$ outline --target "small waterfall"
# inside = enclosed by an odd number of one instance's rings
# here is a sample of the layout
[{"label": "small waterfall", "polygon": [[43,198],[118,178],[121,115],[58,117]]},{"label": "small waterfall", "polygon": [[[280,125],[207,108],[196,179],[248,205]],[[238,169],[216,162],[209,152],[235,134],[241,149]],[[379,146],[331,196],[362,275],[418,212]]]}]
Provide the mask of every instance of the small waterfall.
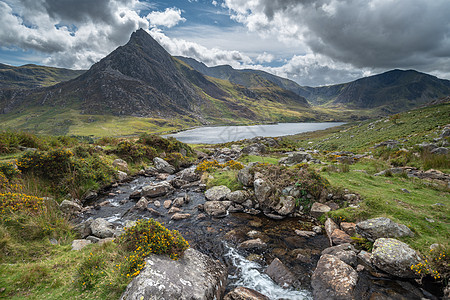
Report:
[{"label": "small waterfall", "polygon": [[235,274],[229,275],[230,285],[231,287],[243,286],[257,291],[265,295],[274,300],[284,299],[295,300],[306,300],[313,299],[311,293],[305,290],[296,290],[289,288],[283,288],[273,282],[269,276],[263,273],[263,267],[258,264],[258,263],[247,260],[243,256],[239,254],[237,250],[225,244],[225,248],[228,250],[225,255],[237,269]]}]

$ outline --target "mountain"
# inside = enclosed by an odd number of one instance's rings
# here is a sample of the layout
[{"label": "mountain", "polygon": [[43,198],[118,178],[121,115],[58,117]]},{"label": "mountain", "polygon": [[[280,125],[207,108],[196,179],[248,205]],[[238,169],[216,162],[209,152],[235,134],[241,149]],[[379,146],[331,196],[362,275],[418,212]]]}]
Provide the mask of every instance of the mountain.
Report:
[{"label": "mountain", "polygon": [[365,109],[382,108],[389,112],[394,112],[403,111],[421,105],[438,98],[450,95],[450,81],[438,78],[434,76],[412,70],[397,70],[397,69],[380,74],[359,79],[348,83],[314,88],[306,87],[300,94],[316,105],[339,106],[343,106],[349,108]]},{"label": "mountain", "polygon": [[59,68],[41,66],[30,64],[17,67],[3,64],[0,63],[0,88],[32,88],[50,86],[60,82],[69,80],[77,77],[85,72],[85,70],[74,70]]},{"label": "mountain", "polygon": [[[295,121],[315,120],[326,116],[310,109],[308,102],[302,97],[263,78],[258,78],[259,83],[249,87],[204,75],[169,54],[144,30],[140,29],[132,34],[128,43],[116,49],[81,75],[71,80],[47,87],[27,89],[16,89],[9,87],[0,88],[0,123],[4,126],[32,130],[44,133],[73,134],[125,134],[131,131],[155,131],[177,129],[205,124],[238,124],[258,122]],[[113,133],[106,132],[114,129]]]},{"label": "mountain", "polygon": [[336,107],[361,110],[373,109],[382,113],[392,113],[406,110],[450,94],[450,81],[438,78],[434,76],[412,70],[393,70],[380,74],[359,79],[348,83],[317,87],[301,86],[293,81],[263,71],[246,69],[237,70],[227,65],[210,67],[191,58],[178,57],[198,71],[206,75],[227,80],[251,88],[258,82],[259,77],[305,98],[312,104],[317,106]]}]

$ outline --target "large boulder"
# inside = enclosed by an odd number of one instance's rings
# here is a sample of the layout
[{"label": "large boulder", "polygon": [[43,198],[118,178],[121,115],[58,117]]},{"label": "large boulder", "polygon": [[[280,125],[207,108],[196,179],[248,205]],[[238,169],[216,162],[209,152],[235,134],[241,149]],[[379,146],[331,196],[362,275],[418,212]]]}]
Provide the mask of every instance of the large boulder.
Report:
[{"label": "large boulder", "polygon": [[114,234],[114,225],[108,221],[102,218],[96,218],[90,225],[91,231],[94,236],[101,238],[105,238],[112,237]]},{"label": "large boulder", "polygon": [[279,285],[286,288],[291,286],[295,281],[295,277],[293,273],[277,258],[276,257],[268,267],[265,272],[271,279]]},{"label": "large boulder", "polygon": [[227,278],[227,268],[221,263],[212,259],[196,250],[189,248],[179,260],[175,261],[166,256],[156,255],[149,256],[146,260],[146,266],[137,277],[135,277],[127,287],[121,298],[123,300],[170,300],[174,299],[185,300],[198,300],[221,299],[225,290]]},{"label": "large boulder", "polygon": [[407,236],[414,236],[414,233],[406,226],[402,224],[398,224],[392,221],[390,218],[380,217],[363,221],[356,224],[356,232],[365,238],[372,242],[379,238],[395,238]]},{"label": "large boulder", "polygon": [[321,257],[313,274],[311,283],[313,290],[313,295],[315,300],[336,299],[354,299],[354,290],[357,284],[358,278],[357,272],[350,266],[335,256],[327,254],[321,255]]},{"label": "large boulder", "polygon": [[246,167],[238,171],[238,181],[243,185],[248,187],[253,185],[253,175],[251,172],[249,167]]},{"label": "large boulder", "polygon": [[168,182],[167,181],[163,181],[161,182],[149,185],[143,187],[141,192],[140,195],[142,197],[148,197],[153,198],[163,196],[174,190],[173,186]]},{"label": "large boulder", "polygon": [[226,197],[227,199],[228,200],[233,202],[234,203],[242,204],[243,203],[250,197],[248,192],[243,190],[239,190],[232,192],[228,193]]},{"label": "large boulder", "polygon": [[241,286],[236,288],[230,292],[225,296],[223,300],[269,300],[270,298],[254,290],[244,287]]},{"label": "large boulder", "polygon": [[310,211],[310,215],[316,218],[318,218],[324,214],[332,210],[331,209],[329,206],[318,202],[314,202],[312,206]]},{"label": "large boulder", "polygon": [[255,143],[245,147],[241,150],[241,153],[253,155],[258,155],[266,153],[266,148],[264,144],[259,143]]},{"label": "large boulder", "polygon": [[127,162],[121,159],[115,159],[112,165],[118,169],[119,170],[125,172],[129,172],[128,166]]},{"label": "large boulder", "polygon": [[357,257],[356,250],[350,243],[347,243],[343,244],[327,248],[322,251],[321,255],[327,254],[335,256],[347,264],[353,267],[356,267],[357,261]]},{"label": "large boulder", "polygon": [[383,271],[389,274],[403,278],[414,278],[418,276],[415,273],[411,268],[412,265],[418,264],[421,260],[417,252],[401,241],[391,238],[378,238],[374,244],[371,258],[372,260],[372,264]]},{"label": "large boulder", "polygon": [[175,168],[166,161],[164,159],[157,157],[156,156],[153,160],[155,167],[159,172],[167,173],[172,174],[175,172]]},{"label": "large boulder", "polygon": [[296,164],[309,161],[313,159],[311,155],[309,153],[302,151],[297,151],[299,152],[294,152],[288,155],[288,157],[282,158],[279,161],[280,164],[283,164],[291,166]]},{"label": "large boulder", "polygon": [[59,206],[60,210],[65,213],[69,215],[74,215],[80,212],[81,212],[82,208],[80,205],[73,201],[65,200],[63,200]]},{"label": "large boulder", "polygon": [[195,172],[195,169],[189,168],[187,168],[182,171],[180,175],[180,179],[188,182],[192,182],[196,181],[200,179],[200,175]]},{"label": "large boulder", "polygon": [[261,207],[264,207],[266,203],[265,203],[268,199],[272,191],[273,187],[266,181],[263,179],[259,178],[254,181],[254,189],[256,198],[259,203]]},{"label": "large boulder", "polygon": [[271,209],[272,209],[278,214],[284,216],[291,214],[295,209],[296,203],[295,198],[291,196],[281,196],[280,195],[279,200],[276,204],[271,205]]},{"label": "large boulder", "polygon": [[217,217],[221,217],[226,215],[228,207],[231,205],[231,201],[206,201],[203,208],[206,213],[211,216]]},{"label": "large boulder", "polygon": [[330,237],[332,242],[332,244],[337,245],[348,243],[353,243],[353,241],[349,235],[343,231],[339,229],[335,229],[331,235]]},{"label": "large boulder", "polygon": [[231,190],[227,187],[223,185],[219,186],[215,186],[205,191],[205,196],[207,200],[212,201],[219,201],[224,199],[227,194],[231,192]]}]

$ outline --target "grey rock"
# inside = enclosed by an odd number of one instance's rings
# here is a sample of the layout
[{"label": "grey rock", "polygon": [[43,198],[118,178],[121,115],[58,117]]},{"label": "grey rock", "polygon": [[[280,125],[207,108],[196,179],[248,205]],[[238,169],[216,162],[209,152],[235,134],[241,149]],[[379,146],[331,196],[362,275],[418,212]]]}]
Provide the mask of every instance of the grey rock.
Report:
[{"label": "grey rock", "polygon": [[310,211],[310,215],[316,218],[318,218],[324,214],[332,210],[331,209],[329,206],[318,202],[314,202],[312,206]]},{"label": "grey rock", "polygon": [[227,187],[222,185],[223,186],[215,186],[205,191],[205,196],[207,200],[212,201],[219,201],[224,199],[226,195],[232,191]]},{"label": "grey rock", "polygon": [[288,157],[280,159],[278,163],[283,164],[291,166],[296,164],[301,163],[305,161],[309,161],[313,159],[311,155],[309,153],[302,151],[297,151],[299,152],[294,152],[288,155]]},{"label": "grey rock", "polygon": [[149,203],[147,199],[145,197],[141,197],[139,201],[138,201],[134,207],[135,209],[139,210],[143,210],[147,209]]},{"label": "grey rock", "polygon": [[241,286],[236,288],[227,294],[223,299],[224,300],[271,300],[268,297],[254,290],[244,287]]},{"label": "grey rock", "polygon": [[309,238],[312,237],[316,236],[316,233],[312,231],[295,230],[295,233],[300,236],[303,237]]},{"label": "grey rock", "polygon": [[174,199],[172,203],[172,205],[176,207],[180,207],[185,204],[185,200],[184,197],[178,197]]},{"label": "grey rock", "polygon": [[180,208],[176,207],[171,207],[168,212],[168,214],[170,214],[177,213],[182,211]]},{"label": "grey rock", "polygon": [[126,175],[128,174],[122,171],[117,171],[117,177],[119,181],[122,181],[126,179],[128,175]]},{"label": "grey rock", "polygon": [[257,143],[244,147],[241,151],[241,153],[253,155],[258,155],[266,153],[266,148],[264,144],[258,143]]},{"label": "grey rock", "polygon": [[146,266],[139,275],[135,277],[127,287],[120,300],[170,300],[174,299],[183,300],[199,300],[222,299],[226,284],[227,278],[227,270],[224,265],[193,249],[189,248],[179,260],[175,261],[166,256],[152,255],[146,259]]},{"label": "grey rock", "polygon": [[92,234],[91,227],[92,220],[87,220],[74,226],[73,230],[79,234],[82,238],[86,238],[88,236]]},{"label": "grey rock", "polygon": [[98,195],[97,193],[93,191],[89,191],[84,197],[84,201],[90,201],[95,199]]},{"label": "grey rock", "polygon": [[261,250],[267,248],[267,244],[263,242],[260,238],[256,238],[258,239],[254,239],[248,240],[243,242],[238,245],[238,248],[248,250]]},{"label": "grey rock", "polygon": [[247,198],[248,200],[249,195],[246,191],[242,190],[236,190],[238,191],[231,192],[226,195],[227,200],[240,204],[244,203]]},{"label": "grey rock", "polygon": [[80,212],[81,212],[82,208],[80,205],[75,202],[67,200],[63,200],[59,206],[60,210],[65,213],[69,215],[74,215]]},{"label": "grey rock", "polygon": [[414,233],[406,226],[402,224],[398,224],[392,221],[390,218],[380,217],[363,221],[356,224],[356,232],[365,238],[372,242],[379,238],[385,237],[386,238],[394,238],[408,236],[414,236]]},{"label": "grey rock", "polygon": [[272,190],[272,186],[266,181],[262,179],[259,178],[254,181],[254,186],[255,194],[256,198],[259,203],[261,207],[264,207]]},{"label": "grey rock", "polygon": [[90,227],[93,235],[97,237],[102,238],[112,237],[114,234],[114,225],[102,218],[98,218],[91,222]]},{"label": "grey rock", "polygon": [[356,267],[357,263],[357,259],[356,250],[350,243],[347,243],[343,244],[327,248],[322,251],[321,255],[327,254],[335,256],[347,264],[353,267]]},{"label": "grey rock", "polygon": [[170,183],[166,181],[161,182],[149,185],[143,187],[141,192],[140,195],[142,197],[146,197],[153,198],[163,196],[173,191],[174,189],[172,185],[170,185]]},{"label": "grey rock", "polygon": [[290,287],[295,281],[295,277],[293,273],[277,258],[276,257],[268,267],[265,272],[271,279],[279,285],[285,288]]},{"label": "grey rock", "polygon": [[434,149],[430,152],[433,154],[443,155],[447,155],[449,152],[448,148],[443,147],[439,147]]},{"label": "grey rock", "polygon": [[180,179],[189,182],[193,182],[199,180],[200,178],[199,173],[198,175],[195,171],[195,169],[189,168],[188,169],[184,169],[181,173]]},{"label": "grey rock", "polygon": [[341,230],[342,230],[346,233],[351,236],[354,236],[356,233],[356,225],[355,223],[347,222],[341,222],[340,224]]},{"label": "grey rock", "polygon": [[101,239],[97,237],[93,236],[89,236],[85,238],[87,239],[85,240],[91,241],[91,243],[98,243]]},{"label": "grey rock", "polygon": [[291,196],[280,196],[279,199],[278,203],[270,205],[270,208],[274,210],[277,214],[284,216],[291,214],[295,209],[296,204],[295,202],[295,198]]},{"label": "grey rock", "polygon": [[317,234],[321,234],[322,232],[322,227],[320,226],[313,226],[312,230]]},{"label": "grey rock", "polygon": [[154,201],[153,204],[155,207],[159,208],[161,205],[160,201]]},{"label": "grey rock", "polygon": [[167,173],[172,174],[175,172],[175,168],[166,161],[164,159],[157,157],[156,156],[153,160],[155,167],[159,172]]},{"label": "grey rock", "polygon": [[334,231],[335,230],[340,228],[338,226],[332,219],[328,218],[327,219],[324,225],[325,229],[325,231],[328,237],[330,242],[330,246],[333,246],[332,239],[331,241],[331,236]]},{"label": "grey rock", "polygon": [[339,229],[335,229],[332,234],[330,238],[331,238],[332,242],[334,245],[338,245],[348,243],[352,243],[353,241],[349,235],[343,231]]},{"label": "grey rock", "polygon": [[354,292],[358,279],[358,274],[353,268],[333,255],[324,254],[326,255],[322,255],[312,276],[311,284],[313,288],[313,295],[315,300],[319,300],[338,299],[342,300],[347,299],[354,299]]},{"label": "grey rock", "polygon": [[90,240],[83,239],[73,240],[71,247],[72,245],[72,250],[77,251],[81,250],[82,249],[88,245],[92,243],[91,242]]},{"label": "grey rock", "polygon": [[253,186],[253,176],[251,172],[249,167],[246,167],[238,171],[238,181],[245,186],[249,187],[252,186]]},{"label": "grey rock", "polygon": [[403,278],[416,278],[417,276],[414,271],[411,270],[411,266],[419,263],[421,260],[417,252],[404,243],[392,238],[378,238],[373,245],[372,257],[371,255],[373,265],[385,272],[389,274]]},{"label": "grey rock", "polygon": [[121,159],[115,159],[113,162],[113,166],[117,168],[119,170],[125,172],[129,172],[128,166],[127,162]]},{"label": "grey rock", "polygon": [[164,208],[169,209],[172,204],[172,201],[170,200],[165,200],[163,204]]},{"label": "grey rock", "polygon": [[220,217],[226,215],[228,206],[227,208],[227,205],[226,207],[227,201],[206,201],[204,205],[204,210],[207,214],[211,216]]},{"label": "grey rock", "polygon": [[179,220],[186,219],[191,217],[191,215],[187,213],[184,214],[180,213],[175,213],[171,218],[171,220]]}]

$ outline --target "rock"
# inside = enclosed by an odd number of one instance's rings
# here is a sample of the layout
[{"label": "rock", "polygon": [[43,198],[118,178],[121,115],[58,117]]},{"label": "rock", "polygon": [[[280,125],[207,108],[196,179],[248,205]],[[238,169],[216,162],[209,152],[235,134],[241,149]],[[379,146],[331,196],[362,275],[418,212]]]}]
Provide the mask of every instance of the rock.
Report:
[{"label": "rock", "polygon": [[267,246],[267,244],[263,242],[260,238],[256,238],[258,239],[254,239],[248,240],[243,242],[238,245],[238,248],[246,250],[261,250],[266,248]]},{"label": "rock", "polygon": [[331,209],[329,206],[316,202],[314,202],[312,206],[310,211],[310,215],[316,218],[318,218],[324,214],[332,210]]},{"label": "rock", "polygon": [[180,208],[176,207],[171,207],[168,212],[168,214],[170,214],[177,213],[182,211]]},{"label": "rock", "polygon": [[434,144],[426,143],[423,143],[415,145],[423,149],[424,150],[431,152],[434,149],[438,147]]},{"label": "rock", "polygon": [[327,254],[335,256],[347,264],[353,267],[356,267],[357,263],[357,257],[356,250],[350,243],[346,243],[340,245],[327,248],[322,251],[321,255]]},{"label": "rock", "polygon": [[164,208],[169,209],[172,204],[172,201],[170,200],[165,200],[163,204]]},{"label": "rock", "polygon": [[164,159],[157,157],[156,156],[153,160],[155,167],[159,172],[167,173],[172,174],[175,172],[175,168],[166,161]]},{"label": "rock", "polygon": [[180,213],[175,213],[171,218],[171,220],[180,220],[190,218],[191,215],[187,213],[184,214]]},{"label": "rock", "polygon": [[443,147],[439,147],[434,149],[430,152],[433,154],[443,155],[447,155],[449,152],[448,148]]},{"label": "rock", "polygon": [[228,201],[206,201],[204,205],[204,209],[207,214],[212,216],[219,217],[226,215],[228,206],[225,205],[232,202]]},{"label": "rock", "polygon": [[266,148],[264,144],[258,143],[257,143],[244,147],[241,151],[241,153],[252,155],[258,155],[266,153]]},{"label": "rock", "polygon": [[224,300],[271,300],[268,297],[254,290],[244,287],[240,287],[242,286],[236,288],[227,294],[223,299]]},{"label": "rock", "polygon": [[101,245],[105,243],[110,243],[114,242],[115,239],[111,237],[109,238],[100,239],[98,242],[99,245]]},{"label": "rock", "polygon": [[176,207],[181,207],[184,203],[185,205],[185,202],[184,197],[178,197],[174,199],[172,203],[172,205]]},{"label": "rock", "polygon": [[227,278],[227,268],[221,263],[212,259],[196,250],[189,248],[179,260],[175,261],[166,256],[158,255],[152,255],[146,258],[146,266],[139,275],[135,277],[127,287],[120,300],[140,300],[144,299],[151,300],[175,299],[182,300],[199,300],[222,299],[226,284]]},{"label": "rock", "polygon": [[255,194],[256,198],[262,208],[264,206],[266,201],[267,201],[270,194],[272,190],[272,186],[267,182],[264,180],[259,178],[255,180],[253,184],[254,186]]},{"label": "rock", "polygon": [[167,181],[163,181],[161,182],[145,186],[142,189],[140,196],[145,197],[153,198],[163,196],[174,190],[173,186],[168,182]]},{"label": "rock", "polygon": [[74,226],[73,230],[79,234],[82,238],[86,238],[88,236],[92,234],[91,227],[92,220],[87,220],[83,222]]},{"label": "rock", "polygon": [[238,176],[238,181],[245,186],[249,187],[252,186],[253,186],[253,176],[251,172],[249,167],[247,167],[240,170],[239,169]]},{"label": "rock", "polygon": [[154,201],[153,204],[155,207],[159,208],[161,205],[160,201]]},{"label": "rock", "polygon": [[340,225],[341,229],[346,233],[351,236],[354,236],[356,233],[356,225],[355,223],[345,222],[341,222]]},{"label": "rock", "polygon": [[405,193],[410,194],[410,193],[407,189],[403,188],[400,190]]},{"label": "rock", "polygon": [[232,191],[227,187],[222,185],[220,186],[215,186],[205,191],[205,196],[207,200],[212,201],[219,201],[224,199],[226,195]]},{"label": "rock", "polygon": [[98,243],[101,239],[97,237],[93,236],[89,236],[85,238],[87,239],[85,240],[91,241],[91,243]]},{"label": "rock", "polygon": [[242,190],[236,190],[238,191],[231,192],[226,195],[227,200],[231,201],[235,203],[241,204],[245,202],[249,196],[247,192]]},{"label": "rock", "polygon": [[353,293],[358,280],[358,274],[353,268],[336,257],[331,255],[326,254],[322,255],[312,276],[311,284],[313,288],[313,295],[315,300],[342,299],[354,299]]},{"label": "rock", "polygon": [[89,193],[88,191],[84,197],[84,201],[90,201],[95,199],[95,197],[96,199],[98,195],[97,193],[93,191],[89,191]]},{"label": "rock", "polygon": [[74,240],[72,243],[72,250],[77,251],[82,249],[88,245],[92,243],[91,242],[90,240],[82,239],[77,239],[79,240]]},{"label": "rock", "polygon": [[147,209],[152,215],[156,216],[160,216],[162,214],[156,210],[152,208],[147,208]]},{"label": "rock", "polygon": [[102,238],[112,237],[114,234],[114,228],[113,224],[102,218],[98,218],[91,222],[90,227],[93,235],[97,237]]},{"label": "rock", "polygon": [[316,233],[312,231],[305,231],[299,230],[295,230],[295,233],[300,236],[303,237],[309,238],[312,237],[316,236]]},{"label": "rock", "polygon": [[290,214],[295,210],[296,204],[295,198],[291,196],[280,196],[279,199],[278,203],[274,205],[270,205],[271,210],[272,209],[278,214],[282,216],[285,216]]},{"label": "rock", "polygon": [[128,174],[122,171],[117,171],[117,177],[119,181],[122,181],[126,179],[128,175],[126,175]]},{"label": "rock", "polygon": [[121,159],[115,159],[112,165],[118,169],[119,170],[125,172],[129,172],[128,166],[126,161],[125,161]]},{"label": "rock", "polygon": [[338,245],[348,243],[353,243],[353,241],[349,235],[343,231],[339,229],[335,229],[332,234],[330,238],[331,238],[332,242],[334,245]]},{"label": "rock", "polygon": [[290,166],[300,163],[312,160],[313,159],[311,155],[309,153],[302,151],[297,151],[299,152],[294,152],[288,155],[288,157],[280,159],[279,162],[280,164],[284,164]]},{"label": "rock", "polygon": [[199,180],[200,178],[199,173],[198,175],[195,171],[195,169],[189,168],[188,169],[184,169],[181,173],[180,179],[189,182],[193,182]]},{"label": "rock", "polygon": [[330,242],[330,246],[333,246],[332,239],[331,241],[331,236],[334,231],[335,230],[340,228],[338,226],[332,219],[328,218],[327,219],[324,225],[326,233],[328,237]]},{"label": "rock", "polygon": [[421,260],[417,252],[404,243],[392,238],[378,238],[374,244],[371,258],[372,260],[372,264],[381,270],[391,275],[403,278],[416,278],[418,277],[412,269],[411,271],[411,266],[419,263]]},{"label": "rock", "polygon": [[147,209],[148,205],[149,204],[147,199],[145,197],[141,197],[139,201],[138,201],[134,207],[134,209],[140,210],[144,210]]},{"label": "rock", "polygon": [[317,234],[321,234],[322,232],[322,227],[320,226],[314,226],[311,228],[313,229],[311,230]]},{"label": "rock", "polygon": [[414,233],[406,226],[402,224],[398,224],[392,221],[391,219],[383,217],[378,217],[380,218],[371,219],[360,222],[356,224],[356,232],[365,238],[372,242],[379,238],[385,237],[386,238],[394,238],[408,236],[414,236]]},{"label": "rock", "polygon": [[74,215],[80,212],[81,212],[82,208],[80,205],[72,201],[67,200],[63,200],[59,206],[60,210],[65,213],[69,215]]},{"label": "rock", "polygon": [[146,174],[151,176],[155,176],[158,172],[159,171],[155,168],[151,166],[148,167],[144,169],[145,173]]},{"label": "rock", "polygon": [[265,272],[273,281],[284,288],[290,287],[295,281],[295,277],[293,273],[277,258],[276,257],[268,267]]}]

